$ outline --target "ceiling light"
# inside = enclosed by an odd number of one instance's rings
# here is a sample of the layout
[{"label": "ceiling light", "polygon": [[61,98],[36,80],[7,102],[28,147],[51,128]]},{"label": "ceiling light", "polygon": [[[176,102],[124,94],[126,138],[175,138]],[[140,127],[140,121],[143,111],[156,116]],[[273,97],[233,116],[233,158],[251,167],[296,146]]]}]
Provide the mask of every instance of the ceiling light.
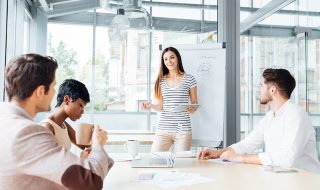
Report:
[{"label": "ceiling light", "polygon": [[125,11],[126,15],[130,21],[133,27],[145,29],[150,29],[152,25],[152,19],[150,15],[145,8],[141,7],[142,1],[140,0],[123,0],[123,7]]},{"label": "ceiling light", "polygon": [[130,23],[127,17],[124,13],[125,13],[124,9],[117,9],[117,14],[113,19],[111,23],[111,27],[121,30],[125,30],[130,28]]},{"label": "ceiling light", "polygon": [[125,31],[122,31],[118,29],[110,28],[109,27],[108,33],[110,45],[112,47],[120,47],[125,41]]}]

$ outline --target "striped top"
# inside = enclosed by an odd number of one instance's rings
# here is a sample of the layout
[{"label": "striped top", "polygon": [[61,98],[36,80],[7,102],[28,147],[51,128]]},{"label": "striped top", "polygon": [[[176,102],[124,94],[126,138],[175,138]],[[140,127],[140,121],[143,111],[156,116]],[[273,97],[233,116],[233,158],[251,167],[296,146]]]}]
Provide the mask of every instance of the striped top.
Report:
[{"label": "striped top", "polygon": [[170,111],[174,108],[181,104],[185,104],[189,102],[189,97],[190,89],[197,85],[195,78],[191,75],[185,73],[181,81],[177,86],[173,88],[168,86],[167,83],[166,76],[164,76],[160,84],[162,97],[163,101],[163,110],[160,114],[159,123],[157,129],[170,132],[191,131],[191,125],[190,116],[188,112],[184,111]]}]

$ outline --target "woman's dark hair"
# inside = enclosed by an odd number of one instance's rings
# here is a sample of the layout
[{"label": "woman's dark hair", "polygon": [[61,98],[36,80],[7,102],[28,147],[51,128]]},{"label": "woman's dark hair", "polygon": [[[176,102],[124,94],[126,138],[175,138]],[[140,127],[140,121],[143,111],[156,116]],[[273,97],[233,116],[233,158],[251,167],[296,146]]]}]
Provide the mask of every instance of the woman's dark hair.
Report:
[{"label": "woman's dark hair", "polygon": [[60,106],[64,100],[64,97],[67,96],[71,97],[72,101],[76,101],[79,97],[80,98],[87,103],[90,102],[90,98],[89,93],[85,85],[79,81],[72,79],[66,79],[59,87],[58,95],[57,96],[57,103],[56,107]]},{"label": "woman's dark hair", "polygon": [[51,57],[47,57],[36,54],[26,54],[18,57],[10,61],[6,69],[5,77],[6,79],[6,91],[10,102],[14,98],[20,100],[24,100],[30,97],[36,88],[44,84],[46,94],[49,92],[50,84],[54,81],[56,69],[59,67],[55,59]]},{"label": "woman's dark hair", "polygon": [[266,84],[273,84],[277,86],[281,95],[289,99],[291,97],[291,93],[292,93],[296,85],[296,82],[294,78],[287,69],[275,69],[269,68],[265,70],[264,69],[263,76],[265,85]]},{"label": "woman's dark hair", "polygon": [[176,48],[172,47],[168,47],[164,49],[161,55],[161,62],[159,71],[158,76],[155,83],[154,90],[156,99],[160,99],[161,95],[161,89],[160,84],[164,76],[169,73],[169,71],[165,65],[163,57],[165,53],[169,51],[173,52],[176,56],[178,60],[178,69],[180,73],[181,74],[185,73],[182,63],[182,60],[179,52]]}]

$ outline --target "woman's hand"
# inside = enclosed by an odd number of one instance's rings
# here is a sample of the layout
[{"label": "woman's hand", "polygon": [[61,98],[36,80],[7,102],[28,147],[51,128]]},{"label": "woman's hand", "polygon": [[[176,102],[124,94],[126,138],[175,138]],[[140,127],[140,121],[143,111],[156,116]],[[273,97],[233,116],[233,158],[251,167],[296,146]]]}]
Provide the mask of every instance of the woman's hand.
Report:
[{"label": "woman's hand", "polygon": [[152,106],[153,105],[149,102],[142,102],[141,105],[141,109],[148,110],[150,110]]},{"label": "woman's hand", "polygon": [[197,111],[197,108],[191,106],[187,108],[186,111],[186,112],[191,113],[195,113],[193,112]]}]

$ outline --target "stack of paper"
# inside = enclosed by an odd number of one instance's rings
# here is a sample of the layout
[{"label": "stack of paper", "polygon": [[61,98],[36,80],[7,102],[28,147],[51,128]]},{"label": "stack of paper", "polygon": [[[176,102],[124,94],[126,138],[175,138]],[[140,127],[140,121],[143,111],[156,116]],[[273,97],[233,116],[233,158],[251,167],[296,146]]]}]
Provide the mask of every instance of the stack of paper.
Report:
[{"label": "stack of paper", "polygon": [[190,185],[212,181],[213,179],[205,177],[204,177],[196,173],[186,173],[178,172],[174,171],[172,172],[168,171],[170,172],[160,172],[154,173],[153,178],[149,180],[138,180],[144,183],[161,186],[162,187],[177,187],[186,185]]}]

